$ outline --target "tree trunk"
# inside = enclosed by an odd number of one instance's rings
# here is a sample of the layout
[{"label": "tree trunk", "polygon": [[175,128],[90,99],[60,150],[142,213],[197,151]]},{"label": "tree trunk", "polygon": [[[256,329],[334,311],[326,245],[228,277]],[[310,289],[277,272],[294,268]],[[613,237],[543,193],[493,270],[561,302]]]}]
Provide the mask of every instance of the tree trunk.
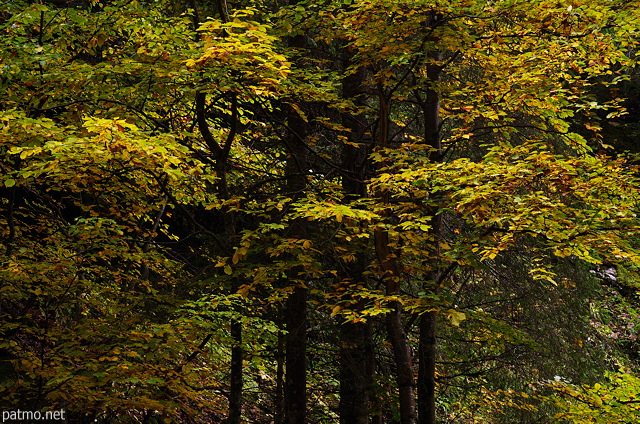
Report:
[{"label": "tree trunk", "polygon": [[[222,142],[214,137],[210,130],[206,112],[207,94],[200,91],[196,91],[194,102],[196,123],[203,139],[207,145],[214,159],[216,175],[218,179],[216,190],[218,195],[222,199],[228,199],[230,196],[227,179],[227,169],[229,154],[237,133],[238,125],[238,104],[236,95],[232,94],[230,99],[231,109],[231,125],[226,140]],[[233,341],[233,345],[231,350],[229,404],[229,411],[227,419],[227,424],[240,424],[242,412],[243,370],[242,325],[238,319],[232,319],[230,326],[230,331]],[[227,240],[233,240],[236,235],[236,218],[234,212],[227,210],[223,211],[224,233]],[[225,0],[219,0],[218,3],[221,21],[228,22],[229,18]],[[193,17],[194,28],[199,28],[200,20],[196,0],[190,0],[190,4],[194,12]],[[240,285],[239,281],[234,281],[230,292],[235,293]],[[224,253],[229,254],[231,250],[230,245]],[[196,40],[199,39],[199,35],[195,34]]]},{"label": "tree trunk", "polygon": [[[276,359],[277,364],[276,367],[276,389],[274,403],[274,424],[284,424],[284,419],[284,361],[285,355],[284,351],[285,341],[285,335],[279,330],[278,337]],[[279,317],[281,321],[282,316],[280,311]]]},{"label": "tree trunk", "polygon": [[[306,344],[307,322],[306,311],[307,287],[298,284],[287,300],[285,311],[285,324],[287,333],[285,337],[285,365],[286,373],[284,407],[285,424],[304,424],[306,413]],[[296,199],[306,187],[306,152],[302,145],[303,141],[301,137],[305,130],[305,124],[299,117],[295,116],[290,124],[292,135],[290,143],[291,157],[289,161],[288,172],[290,176],[288,187],[291,196]],[[306,221],[297,220],[291,223],[290,233],[292,237],[304,237]],[[289,274],[293,275],[297,273],[295,269]]]},{"label": "tree trunk", "polygon": [[[429,312],[420,316],[419,331],[418,409],[419,413],[419,424],[435,424],[436,420],[435,401],[435,373],[436,351],[436,312]],[[443,160],[442,147],[440,136],[440,93],[431,85],[426,91],[426,98],[422,104],[424,124],[424,143],[433,148],[432,160],[439,162]],[[435,291],[439,290],[435,282],[438,277],[438,271],[440,259],[440,242],[442,223],[442,215],[438,214],[438,206],[432,208],[431,232],[434,237],[433,255],[431,259],[432,267],[431,277],[429,283],[433,286],[425,288]],[[436,62],[427,66],[427,76],[429,83],[435,84],[441,81],[442,69]],[[430,17],[430,27],[438,26],[441,17],[433,11]],[[442,52],[434,51],[427,56],[437,62],[442,61]],[[434,193],[434,198],[438,198],[438,193]]]},{"label": "tree trunk", "polygon": [[394,302],[390,305],[394,310],[387,315],[387,325],[392,345],[396,367],[396,379],[399,391],[400,420],[401,424],[417,424],[416,412],[415,389],[412,360],[411,350],[407,336],[401,318],[401,307],[398,302]]},{"label": "tree trunk", "polygon": [[234,319],[231,323],[231,336],[233,340],[233,344],[231,354],[231,368],[228,424],[241,424],[242,399],[243,377],[243,360],[242,337],[242,325],[240,321]]},{"label": "tree trunk", "polygon": [[[285,310],[285,322],[287,333],[285,337],[285,364],[286,372],[284,408],[284,418],[286,424],[304,424],[306,415],[306,344],[307,322],[306,313],[307,287],[296,282],[294,290],[288,299]],[[294,199],[299,198],[306,190],[308,167],[305,140],[308,129],[307,123],[292,109],[289,113],[288,125],[289,135],[287,145],[289,152],[286,172],[288,177],[287,184],[288,195]],[[290,236],[304,238],[307,232],[307,222],[299,219],[292,222],[289,231]],[[291,46],[300,47],[305,45],[304,39],[300,35],[291,40]],[[300,269],[291,269],[290,275],[296,275]]]},{"label": "tree trunk", "polygon": [[339,408],[340,424],[368,424],[368,389],[371,384],[368,367],[366,341],[366,323],[347,323],[342,326],[342,341],[340,361],[340,401]]},{"label": "tree trunk", "polygon": [[285,363],[286,371],[285,394],[285,424],[304,424],[306,415],[306,336],[307,328],[306,305],[307,289],[302,287],[296,287],[287,301],[285,316],[287,334],[286,335],[286,356]]},{"label": "tree trunk", "polygon": [[[402,320],[402,312],[400,303],[395,301],[390,304],[392,311],[387,314],[387,331],[392,345],[396,369],[396,380],[399,391],[399,398],[400,420],[401,424],[417,424],[416,409],[415,387],[411,351],[409,341]],[[386,287],[386,296],[394,296],[400,294],[400,283],[401,269],[396,257],[389,246],[389,235],[387,231],[379,227],[374,230],[374,240],[376,255],[381,266]],[[389,147],[389,105],[382,84],[378,84],[379,98],[378,143],[380,147]],[[389,192],[380,192],[376,194],[381,203],[389,203]]]},{"label": "tree trunk", "polygon": [[[339,416],[340,424],[367,424],[369,413],[369,395],[373,378],[373,367],[370,360],[371,346],[367,346],[369,329],[369,323],[346,323],[341,326],[340,379],[340,393]],[[364,134],[367,127],[365,114],[357,113],[343,113],[342,118],[342,125],[350,130],[347,134],[350,143],[343,144],[341,162],[342,174],[342,188],[348,200],[356,200],[366,196],[366,177],[367,147],[364,142]],[[363,87],[366,73],[362,67],[342,79],[343,96],[353,101],[356,106],[364,107],[365,103]],[[365,255],[360,255],[358,260],[345,264],[345,279],[366,285],[365,273],[369,260]],[[352,303],[354,309],[358,311],[362,309],[362,303],[346,294],[344,300]],[[345,47],[342,52],[346,69],[351,60],[352,52]]]},{"label": "tree trunk", "polygon": [[436,312],[429,312],[421,315],[419,325],[420,336],[419,337],[419,362],[418,385],[418,408],[419,424],[435,424],[436,420],[435,407],[435,373],[436,351],[436,321],[437,317]]},{"label": "tree trunk", "polygon": [[370,416],[370,424],[382,424],[382,415],[380,411],[382,407],[381,403],[378,398],[373,389],[373,385],[375,380],[376,370],[376,364],[375,347],[372,334],[372,327],[371,323],[372,319],[369,319],[365,325],[365,350],[366,372],[369,380],[367,388],[368,392],[369,408],[368,413]]}]

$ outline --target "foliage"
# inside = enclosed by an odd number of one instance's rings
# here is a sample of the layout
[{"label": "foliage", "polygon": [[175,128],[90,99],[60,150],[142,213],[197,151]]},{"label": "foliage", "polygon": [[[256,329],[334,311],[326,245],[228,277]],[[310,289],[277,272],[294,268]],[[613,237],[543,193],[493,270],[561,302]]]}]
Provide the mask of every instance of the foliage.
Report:
[{"label": "foliage", "polygon": [[596,383],[591,386],[584,386],[580,387],[559,381],[555,381],[550,384],[558,394],[555,398],[557,404],[562,411],[554,418],[573,423],[633,423],[640,415],[640,410],[638,404],[638,397],[640,393],[640,383],[636,375],[621,371],[616,373],[609,373],[605,384]]},{"label": "foliage", "polygon": [[[201,3],[55,0],[8,2],[0,13],[0,348],[0,403],[7,409],[68,409],[73,422],[219,422],[240,412],[246,422],[285,422],[296,397],[308,400],[308,422],[347,421],[349,393],[370,418],[413,424],[410,407],[415,375],[423,375],[427,315],[437,322],[433,351],[437,414],[449,422],[521,422],[556,419],[571,422],[622,422],[636,413],[637,381],[634,373],[611,373],[622,365],[637,372],[635,282],[639,265],[637,204],[640,196],[636,156],[619,151],[615,126],[638,124],[633,120],[639,20],[636,6],[626,1],[452,1],[448,2],[372,0],[280,3],[256,1]],[[301,340],[306,393],[290,393],[291,373],[285,366]],[[306,313],[299,341],[291,321],[301,309]],[[616,270],[614,282],[598,277],[604,268]],[[424,387],[418,387],[418,402],[425,402]],[[559,373],[573,383],[553,380]]]}]

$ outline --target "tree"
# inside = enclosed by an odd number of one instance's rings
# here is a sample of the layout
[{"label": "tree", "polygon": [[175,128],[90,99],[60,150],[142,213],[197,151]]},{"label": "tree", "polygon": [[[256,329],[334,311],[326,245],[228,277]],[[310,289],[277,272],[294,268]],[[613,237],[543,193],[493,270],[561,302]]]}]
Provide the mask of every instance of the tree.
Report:
[{"label": "tree", "polygon": [[[634,160],[619,153],[608,157],[599,122],[624,116],[624,99],[598,92],[620,88],[635,65],[639,13],[627,1],[591,1],[574,3],[459,0],[442,5],[426,1],[289,2],[256,2],[176,5],[170,2],[14,2],[1,14],[0,147],[2,218],[1,355],[10,378],[2,381],[2,404],[35,408],[69,408],[73,421],[276,422],[368,422],[435,423],[438,416],[469,418],[491,409],[520,405],[506,420],[525,410],[547,419],[564,409],[540,394],[534,403],[519,402],[552,371],[532,361],[532,350],[560,357],[573,349],[592,350],[596,339],[587,302],[599,289],[588,271],[606,263],[629,281],[634,278],[639,259],[636,240],[638,185]],[[525,327],[535,320],[559,336],[579,331],[574,340],[558,341],[559,352],[544,350],[550,338]],[[601,360],[584,354],[586,367],[604,367]],[[556,323],[571,308],[576,321]],[[579,365],[565,364],[565,369],[580,378]],[[575,383],[590,385],[596,370]]]}]

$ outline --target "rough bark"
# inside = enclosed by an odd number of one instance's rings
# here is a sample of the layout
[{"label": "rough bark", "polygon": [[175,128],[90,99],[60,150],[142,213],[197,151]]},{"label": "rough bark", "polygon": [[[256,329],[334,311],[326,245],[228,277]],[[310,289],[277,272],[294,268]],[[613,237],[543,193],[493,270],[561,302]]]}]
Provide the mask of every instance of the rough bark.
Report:
[{"label": "rough bark", "polygon": [[401,305],[397,302],[393,302],[392,306],[394,310],[387,315],[387,326],[393,350],[396,367],[396,380],[399,392],[400,420],[401,424],[415,424],[417,419],[416,412],[415,387],[411,350],[402,319]]},{"label": "rough bark", "polygon": [[436,354],[436,321],[437,317],[436,312],[429,312],[424,314],[420,318],[419,329],[420,333],[419,338],[419,356],[418,389],[418,408],[419,424],[435,424],[436,420],[435,407],[435,376]]},{"label": "rough bark", "polygon": [[371,385],[371,378],[368,360],[367,333],[367,323],[349,323],[342,326],[341,331],[342,341],[340,361],[340,394],[339,415],[341,424],[368,424],[369,403],[368,390]]},{"label": "rough bark", "polygon": [[285,318],[287,334],[286,341],[285,365],[286,369],[285,394],[285,411],[284,418],[286,424],[304,424],[306,415],[306,336],[307,328],[306,305],[307,289],[302,287],[297,287],[288,299],[285,312]]}]

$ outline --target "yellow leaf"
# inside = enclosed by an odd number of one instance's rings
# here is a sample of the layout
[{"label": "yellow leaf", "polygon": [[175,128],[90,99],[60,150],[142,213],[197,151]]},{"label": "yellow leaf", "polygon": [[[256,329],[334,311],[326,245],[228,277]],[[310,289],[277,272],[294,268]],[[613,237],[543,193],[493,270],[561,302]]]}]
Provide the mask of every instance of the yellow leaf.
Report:
[{"label": "yellow leaf", "polygon": [[459,327],[462,321],[466,319],[466,314],[462,312],[456,311],[452,309],[451,309],[447,311],[447,317],[450,321],[453,326]]},{"label": "yellow leaf", "polygon": [[308,122],[306,115],[297,104],[293,103],[290,104],[290,105],[305,122]]}]

